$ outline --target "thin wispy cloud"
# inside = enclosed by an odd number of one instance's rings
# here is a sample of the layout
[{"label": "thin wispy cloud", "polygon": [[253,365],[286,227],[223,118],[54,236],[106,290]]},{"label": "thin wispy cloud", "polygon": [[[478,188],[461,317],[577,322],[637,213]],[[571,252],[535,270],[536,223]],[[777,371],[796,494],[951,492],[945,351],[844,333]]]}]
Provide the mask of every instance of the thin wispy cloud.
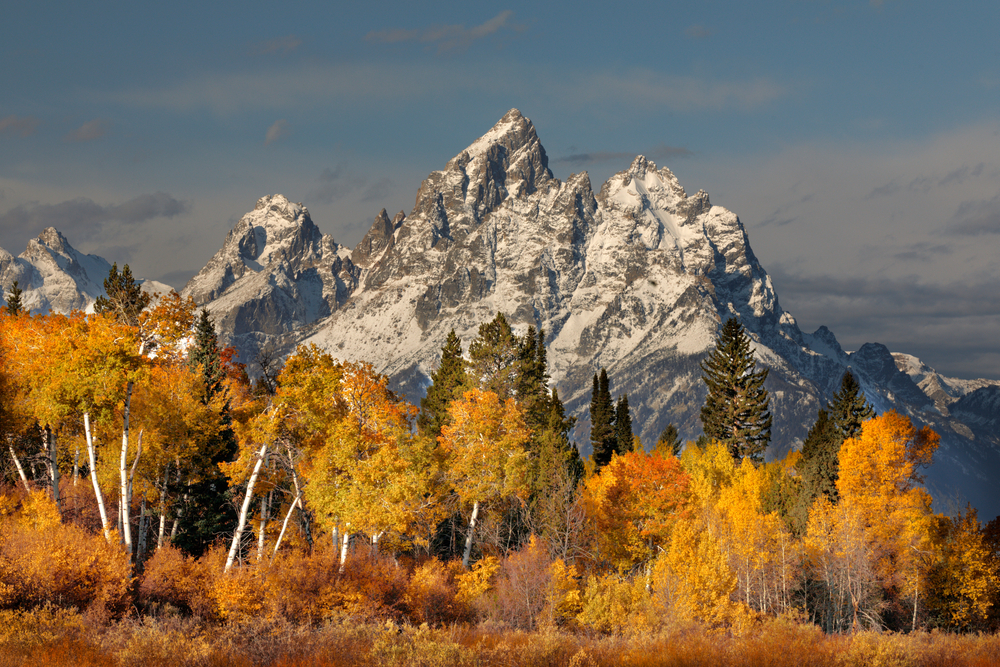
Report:
[{"label": "thin wispy cloud", "polygon": [[700,25],[693,25],[685,29],[684,33],[688,38],[695,39],[706,39],[712,35],[712,31],[704,26],[699,24]]},{"label": "thin wispy cloud", "polygon": [[298,49],[304,43],[301,39],[293,35],[285,36],[265,41],[253,46],[252,53],[259,55],[269,55],[274,54],[285,55]]},{"label": "thin wispy cloud", "polygon": [[268,145],[288,135],[291,130],[287,121],[283,119],[279,119],[269,127],[266,133],[264,144]]},{"label": "thin wispy cloud", "polygon": [[422,29],[392,29],[369,32],[365,38],[369,41],[383,43],[397,43],[414,41],[436,47],[438,53],[453,51],[459,52],[467,50],[474,42],[495,34],[503,30],[522,31],[524,27],[511,22],[515,13],[510,10],[505,10],[482,24],[468,28],[464,25],[440,25]]},{"label": "thin wispy cloud", "polygon": [[693,153],[687,148],[662,145],[651,150],[644,152],[594,152],[576,153],[552,159],[555,164],[568,164],[574,166],[583,166],[614,161],[630,161],[640,154],[652,159],[657,160],[692,157]]},{"label": "thin wispy cloud", "polygon": [[27,137],[34,133],[39,123],[38,119],[30,116],[20,117],[14,115],[10,115],[0,119],[0,135],[14,135],[22,137]]},{"label": "thin wispy cloud", "polygon": [[190,204],[162,191],[143,195],[118,204],[101,205],[88,198],[80,197],[55,204],[29,203],[12,208],[0,216],[0,229],[35,235],[48,227],[54,227],[65,234],[84,233],[91,235],[109,223],[135,225],[159,218],[171,218],[190,211]]},{"label": "thin wispy cloud", "polygon": [[974,236],[1000,234],[1000,194],[988,199],[961,202],[954,216],[953,223],[948,229],[951,233],[964,236]]},{"label": "thin wispy cloud", "polygon": [[936,188],[961,184],[971,179],[977,178],[983,175],[985,170],[985,163],[981,162],[974,165],[963,165],[948,172],[942,176],[928,176],[924,175],[913,178],[905,185],[901,185],[894,180],[875,188],[865,195],[864,199],[871,199],[890,196],[902,191],[926,193]]},{"label": "thin wispy cloud", "polygon": [[88,142],[104,137],[107,131],[107,126],[104,120],[99,119],[95,119],[84,124],[74,131],[65,136],[65,140],[73,142]]}]

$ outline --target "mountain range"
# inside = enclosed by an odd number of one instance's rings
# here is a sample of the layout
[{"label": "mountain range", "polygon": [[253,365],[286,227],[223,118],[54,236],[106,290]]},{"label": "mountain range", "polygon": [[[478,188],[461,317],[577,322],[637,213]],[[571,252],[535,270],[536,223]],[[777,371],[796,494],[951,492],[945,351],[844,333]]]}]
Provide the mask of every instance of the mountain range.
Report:
[{"label": "mountain range", "polygon": [[[320,232],[304,206],[277,194],[261,198],[231,231],[216,254],[181,290],[211,312],[224,342],[234,345],[250,368],[262,349],[283,356],[300,344],[313,343],[342,359],[368,361],[391,378],[395,389],[415,402],[424,394],[448,332],[454,328],[467,348],[481,324],[502,311],[519,332],[531,325],[545,330],[551,378],[570,412],[579,418],[575,439],[588,452],[588,410],[593,374],[606,367],[614,396],[627,392],[636,431],[649,447],[669,422],[687,439],[700,434],[699,412],[706,394],[699,363],[710,351],[723,321],[737,316],[751,337],[758,364],[767,368],[774,424],[770,459],[800,446],[818,411],[838,388],[844,371],[851,368],[876,411],[896,410],[938,431],[942,442],[926,480],[940,510],[953,511],[970,500],[986,520],[1000,513],[990,478],[1000,470],[1000,381],[945,378],[916,358],[870,342],[849,354],[825,326],[806,334],[780,305],[770,278],[753,253],[744,226],[733,212],[713,204],[703,190],[689,196],[671,172],[640,156],[595,191],[586,172],[555,179],[533,124],[517,110],[511,110],[491,129],[422,182],[410,214],[379,212],[360,244],[348,249]],[[24,303],[33,310],[86,308],[100,292],[109,264],[101,258],[76,252],[55,229],[49,228],[17,259],[0,251],[0,283],[6,292],[15,278],[25,290]]]}]

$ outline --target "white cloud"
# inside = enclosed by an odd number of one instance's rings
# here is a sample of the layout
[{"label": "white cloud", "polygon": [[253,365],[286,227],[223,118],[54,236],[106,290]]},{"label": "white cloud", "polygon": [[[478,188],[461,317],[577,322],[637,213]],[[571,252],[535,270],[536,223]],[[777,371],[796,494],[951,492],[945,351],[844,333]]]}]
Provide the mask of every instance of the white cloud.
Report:
[{"label": "white cloud", "polygon": [[282,138],[288,134],[290,130],[288,122],[283,119],[279,119],[270,126],[266,132],[264,144],[268,145]]},{"label": "white cloud", "polygon": [[80,127],[66,136],[66,141],[81,142],[86,142],[95,140],[105,136],[107,129],[106,122],[100,119],[95,119],[84,124]]},{"label": "white cloud", "polygon": [[465,51],[474,42],[494,34],[504,29],[519,31],[524,27],[510,23],[515,12],[506,10],[480,25],[467,28],[463,25],[440,25],[422,29],[392,29],[371,32],[366,35],[366,40],[383,43],[397,43],[411,41],[416,41],[427,44],[436,45],[439,53],[454,51]]}]

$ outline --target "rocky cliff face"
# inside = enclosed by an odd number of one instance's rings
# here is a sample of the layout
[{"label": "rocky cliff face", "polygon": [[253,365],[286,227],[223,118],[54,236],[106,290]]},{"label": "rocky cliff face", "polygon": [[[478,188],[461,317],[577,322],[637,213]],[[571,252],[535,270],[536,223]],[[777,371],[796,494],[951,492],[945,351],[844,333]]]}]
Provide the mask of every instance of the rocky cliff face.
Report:
[{"label": "rocky cliff face", "polygon": [[280,345],[287,335],[336,311],[350,296],[357,286],[360,270],[352,261],[350,252],[319,231],[302,205],[290,202],[280,194],[259,199],[254,210],[243,216],[227,237],[222,247],[208,263],[182,290],[182,295],[192,297],[212,313],[225,341],[238,347],[247,361],[251,361],[260,348]]},{"label": "rocky cliff face", "polygon": [[62,234],[54,228],[48,227],[37,238],[30,241],[25,251],[17,258],[0,248],[0,283],[5,298],[16,280],[23,291],[22,298],[23,307],[33,313],[46,313],[50,310],[65,313],[75,310],[91,310],[97,297],[104,294],[103,281],[108,276],[111,265],[101,257],[81,253],[73,248]]},{"label": "rocky cliff face", "polygon": [[595,192],[585,172],[560,181],[548,170],[546,154],[530,121],[513,109],[483,136],[422,182],[411,214],[390,219],[383,210],[362,242],[350,253],[319,233],[303,208],[277,196],[265,198],[233,230],[221,251],[184,290],[213,310],[227,337],[247,352],[267,343],[286,353],[300,342],[314,343],[345,359],[370,361],[413,401],[422,396],[448,333],[453,327],[467,346],[480,324],[501,311],[522,331],[529,325],[545,329],[552,377],[569,409],[581,418],[576,440],[586,444],[591,377],[606,366],[615,395],[628,392],[635,427],[647,445],[672,421],[687,439],[700,433],[699,411],[706,394],[698,362],[710,351],[723,320],[738,316],[752,337],[758,362],[771,371],[767,382],[775,418],[771,456],[779,456],[801,443],[818,410],[838,387],[843,372],[850,366],[878,411],[896,409],[942,432],[941,455],[929,477],[939,498],[958,492],[978,503],[985,517],[1000,509],[981,470],[1000,470],[1000,445],[962,420],[989,411],[993,395],[968,400],[950,417],[946,407],[969,392],[952,388],[946,399],[933,395],[883,346],[871,343],[848,355],[825,326],[810,334],[800,331],[793,317],[781,308],[768,275],[753,254],[744,228],[736,214],[712,204],[704,191],[689,196],[671,172],[640,156]]}]

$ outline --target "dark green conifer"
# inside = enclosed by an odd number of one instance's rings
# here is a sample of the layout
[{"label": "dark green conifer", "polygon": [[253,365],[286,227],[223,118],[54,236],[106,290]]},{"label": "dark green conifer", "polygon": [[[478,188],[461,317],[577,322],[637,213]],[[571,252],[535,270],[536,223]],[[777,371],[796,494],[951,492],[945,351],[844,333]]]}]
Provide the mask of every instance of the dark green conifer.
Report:
[{"label": "dark green conifer", "polygon": [[670,423],[663,430],[657,440],[655,450],[666,456],[677,456],[679,455],[683,445],[679,436],[679,432],[674,424]]},{"label": "dark green conifer", "polygon": [[460,397],[461,392],[467,384],[466,363],[463,357],[461,342],[454,329],[452,328],[442,349],[441,360],[437,370],[431,375],[432,383],[428,388],[426,396],[421,399],[421,411],[416,423],[421,434],[435,438],[440,435],[442,427],[451,421],[448,409],[452,401]]},{"label": "dark green conifer", "polygon": [[599,375],[595,374],[594,379],[590,412],[591,420],[591,434],[592,454],[594,462],[599,469],[610,461],[617,446],[617,436],[614,426],[614,416],[615,408],[610,395],[609,381],[606,371],[603,367]]},{"label": "dark green conifer", "polygon": [[874,407],[868,403],[856,379],[848,369],[842,377],[841,388],[833,397],[828,409],[841,441],[855,437],[861,433],[862,423],[875,416]]},{"label": "dark green conifer", "polygon": [[494,392],[504,400],[515,396],[518,382],[519,362],[521,355],[520,346],[521,342],[513,332],[503,313],[498,312],[492,321],[480,325],[477,337],[470,345],[469,351],[468,380],[471,385]]},{"label": "dark green conifer", "polygon": [[704,374],[702,379],[708,387],[706,402],[701,411],[701,419],[705,434],[726,444],[736,462],[748,457],[755,462],[762,462],[771,434],[772,416],[769,410],[769,399],[767,391],[763,386],[768,374],[767,370],[756,371],[753,353],[750,347],[750,339],[737,319],[733,317],[727,320],[717,341],[715,350],[700,364]]},{"label": "dark green conifer", "polygon": [[7,303],[6,308],[7,313],[12,316],[17,316],[23,311],[22,298],[23,290],[19,287],[19,283],[16,279],[12,285],[11,290],[5,299]]},{"label": "dark green conifer", "polygon": [[616,406],[615,411],[614,424],[616,440],[616,452],[620,455],[632,451],[634,443],[634,437],[627,394],[622,394]]},{"label": "dark green conifer", "polygon": [[115,262],[103,284],[106,296],[99,296],[95,302],[95,312],[100,314],[110,313],[121,323],[130,326],[139,326],[139,314],[149,305],[151,298],[149,294],[142,292],[140,285],[133,278],[129,265],[125,264],[123,270],[119,273]]},{"label": "dark green conifer", "polygon": [[203,308],[195,325],[194,341],[187,357],[192,368],[200,368],[204,387],[203,402],[207,404],[221,389],[225,372],[223,368],[221,353],[214,324],[207,310]]}]

